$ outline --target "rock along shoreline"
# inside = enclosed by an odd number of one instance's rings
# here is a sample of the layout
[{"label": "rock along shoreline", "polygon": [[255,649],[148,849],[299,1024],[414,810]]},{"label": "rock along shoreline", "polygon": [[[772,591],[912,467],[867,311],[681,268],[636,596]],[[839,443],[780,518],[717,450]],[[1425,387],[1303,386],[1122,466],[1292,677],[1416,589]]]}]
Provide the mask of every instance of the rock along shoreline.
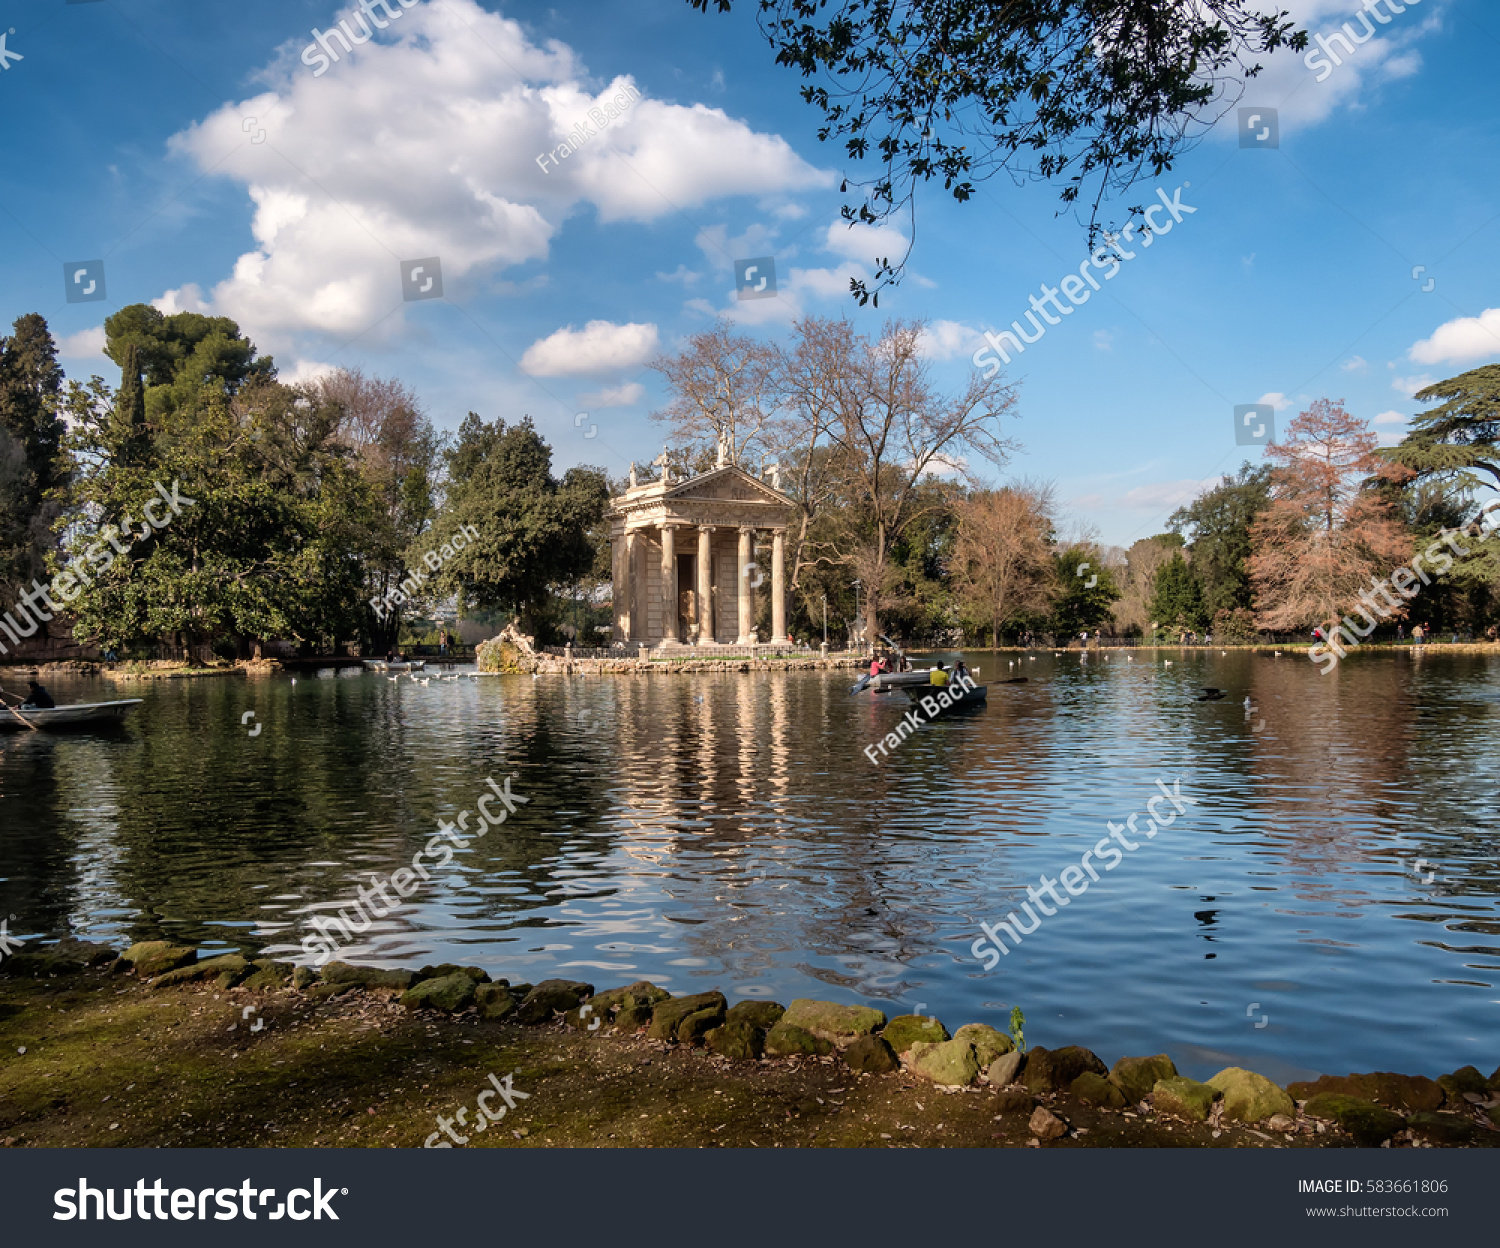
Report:
[{"label": "rock along shoreline", "polygon": [[[1330,1076],[1282,1087],[1254,1072],[1231,1066],[1202,1082],[1183,1077],[1166,1054],[1120,1057],[1110,1067],[1084,1046],[1018,1049],[1012,1036],[980,1023],[949,1030],[937,1019],[815,1000],[730,1002],[718,990],[678,995],[645,981],[603,990],[575,979],[514,984],[454,963],[393,971],[331,961],[322,971],[231,953],[201,960],[195,948],[148,940],[123,951],[70,938],[50,945],[34,942],[0,962],[0,1039],[11,1055],[0,1069],[0,1144],[340,1144],[433,1145],[432,1114],[486,1076],[511,1073],[530,1098],[484,1145],[915,1146],[1495,1147],[1500,1144],[1500,1068],[1488,1076],[1471,1066],[1432,1078],[1383,1072]],[[142,1102],[125,1135],[125,1100]],[[349,1106],[376,1101],[351,1122]],[[166,1112],[185,1097],[195,1108]]]}]

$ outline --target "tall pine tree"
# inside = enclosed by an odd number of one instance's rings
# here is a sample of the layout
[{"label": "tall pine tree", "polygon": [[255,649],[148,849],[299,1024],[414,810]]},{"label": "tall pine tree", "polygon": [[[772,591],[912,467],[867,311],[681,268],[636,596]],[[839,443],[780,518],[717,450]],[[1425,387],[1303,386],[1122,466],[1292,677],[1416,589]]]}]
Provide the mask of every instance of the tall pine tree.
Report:
[{"label": "tall pine tree", "polygon": [[28,313],[14,322],[14,334],[0,339],[0,496],[0,579],[13,589],[43,574],[46,553],[55,543],[52,530],[60,505],[52,493],[68,479],[67,457],[63,449],[64,426],[54,410],[64,375],[56,360],[56,347],[43,316]]}]

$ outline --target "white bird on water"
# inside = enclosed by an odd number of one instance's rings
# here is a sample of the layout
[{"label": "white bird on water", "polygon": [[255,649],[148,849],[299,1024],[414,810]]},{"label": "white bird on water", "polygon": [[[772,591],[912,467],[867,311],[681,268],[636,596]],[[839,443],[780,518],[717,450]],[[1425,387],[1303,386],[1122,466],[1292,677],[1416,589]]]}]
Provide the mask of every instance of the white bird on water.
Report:
[{"label": "white bird on water", "polygon": [[1165,660],[1165,666],[1173,666],[1173,661],[1171,660]]}]

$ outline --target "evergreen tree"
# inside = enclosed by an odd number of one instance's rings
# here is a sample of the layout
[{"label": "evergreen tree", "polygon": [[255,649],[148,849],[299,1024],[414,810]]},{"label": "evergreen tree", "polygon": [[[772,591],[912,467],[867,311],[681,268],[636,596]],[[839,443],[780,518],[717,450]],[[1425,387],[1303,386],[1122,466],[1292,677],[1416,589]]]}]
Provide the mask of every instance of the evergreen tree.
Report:
[{"label": "evergreen tree", "polygon": [[1158,569],[1153,582],[1149,611],[1155,624],[1166,629],[1201,629],[1208,618],[1198,581],[1182,553],[1178,551]]},{"label": "evergreen tree", "polygon": [[0,338],[0,580],[12,590],[43,574],[46,553],[55,545],[52,529],[61,507],[52,493],[68,479],[68,459],[63,447],[64,426],[56,410],[64,375],[56,360],[56,347],[43,316],[29,313],[15,320],[13,335]]},{"label": "evergreen tree", "polygon": [[139,348],[134,342],[124,344],[121,354],[122,382],[116,396],[109,437],[110,460],[122,467],[144,464],[150,456],[150,433],[146,421],[145,390]]},{"label": "evergreen tree", "polygon": [[[524,628],[532,628],[549,592],[593,570],[596,551],[589,532],[602,518],[608,495],[605,475],[598,469],[572,468],[559,481],[551,471],[552,450],[537,433],[529,417],[511,427],[503,419],[488,424],[471,412],[459,430],[457,446],[447,454],[447,498],[433,525],[409,554],[408,567],[417,570],[441,562],[431,581],[433,591],[459,592],[466,603],[482,608],[502,607],[517,612]],[[458,551],[451,541],[460,531],[479,534]]]}]

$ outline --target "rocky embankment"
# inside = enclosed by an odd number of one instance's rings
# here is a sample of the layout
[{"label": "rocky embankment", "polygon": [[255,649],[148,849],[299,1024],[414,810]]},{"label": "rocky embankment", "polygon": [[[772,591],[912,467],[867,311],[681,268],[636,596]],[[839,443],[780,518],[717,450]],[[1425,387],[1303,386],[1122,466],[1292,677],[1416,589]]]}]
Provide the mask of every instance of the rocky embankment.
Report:
[{"label": "rocky embankment", "polygon": [[[1249,1070],[1230,1066],[1203,1082],[1184,1077],[1166,1054],[1121,1057],[1109,1066],[1083,1046],[1018,1049],[1013,1037],[981,1023],[948,1030],[939,1019],[814,1000],[730,1002],[718,991],[676,996],[646,981],[600,991],[587,982],[556,979],[533,985],[494,980],[480,968],[444,964],[409,972],[330,963],[320,971],[234,954],[200,960],[197,950],[153,940],[124,951],[70,940],[25,948],[0,963],[0,1041],[18,1055],[0,1067],[0,1141],[11,1143],[123,1143],[170,1142],[245,1144],[412,1143],[435,1139],[430,1116],[486,1072],[510,1071],[529,1097],[488,1144],[911,1145],[1495,1146],[1500,1143],[1500,1068],[1487,1077],[1472,1065],[1434,1078],[1380,1072],[1329,1077],[1284,1088]],[[130,1140],[105,1103],[140,1084],[153,1100]],[[287,1117],[289,1098],[301,1108],[294,1126],[257,1126],[254,1119]],[[201,1100],[162,1118],[195,1089]],[[101,1111],[69,1119],[68,1111],[93,1104]],[[349,1105],[377,1101],[351,1122]]]}]

